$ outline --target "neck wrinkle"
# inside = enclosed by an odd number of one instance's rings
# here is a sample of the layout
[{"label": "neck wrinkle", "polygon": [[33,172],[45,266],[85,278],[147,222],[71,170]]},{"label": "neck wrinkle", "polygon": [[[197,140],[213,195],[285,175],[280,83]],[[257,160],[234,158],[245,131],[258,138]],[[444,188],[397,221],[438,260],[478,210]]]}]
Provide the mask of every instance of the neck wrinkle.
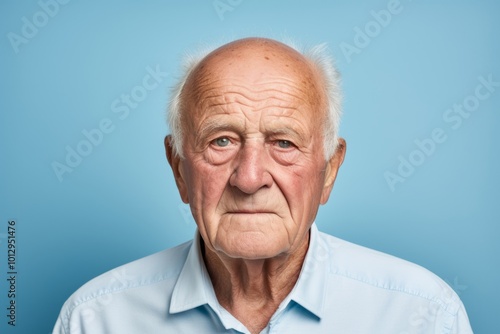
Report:
[{"label": "neck wrinkle", "polygon": [[205,243],[200,239],[203,258],[219,303],[227,310],[234,315],[233,311],[240,309],[242,304],[256,310],[262,308],[273,308],[273,313],[292,290],[298,279],[309,246],[310,236],[310,230],[306,238],[298,248],[292,254],[282,255],[276,258],[253,260],[231,258],[213,251],[206,247]]}]

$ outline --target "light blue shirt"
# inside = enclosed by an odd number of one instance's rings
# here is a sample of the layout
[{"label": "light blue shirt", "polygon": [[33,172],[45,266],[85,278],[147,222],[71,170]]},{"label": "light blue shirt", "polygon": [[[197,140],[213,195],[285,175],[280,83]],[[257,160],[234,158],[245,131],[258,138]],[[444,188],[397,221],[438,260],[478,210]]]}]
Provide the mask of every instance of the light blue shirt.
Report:
[{"label": "light blue shirt", "polygon": [[[294,288],[281,304],[262,333],[287,333],[313,334],[328,333],[355,334],[458,333],[463,334],[472,333],[464,307],[456,294],[445,282],[425,269],[409,262],[341,240],[318,231],[315,224],[311,229],[310,245],[298,280]],[[194,240],[114,269],[90,281],[74,293],[63,306],[53,332],[66,334],[135,333],[250,333],[244,326],[218,303],[200,251],[198,232]]]}]

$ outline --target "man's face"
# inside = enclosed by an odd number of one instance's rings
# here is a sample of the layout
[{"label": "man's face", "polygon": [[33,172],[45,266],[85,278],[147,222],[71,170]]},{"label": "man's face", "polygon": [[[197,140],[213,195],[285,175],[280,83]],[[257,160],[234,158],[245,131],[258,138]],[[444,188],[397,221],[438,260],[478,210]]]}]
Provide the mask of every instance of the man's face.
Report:
[{"label": "man's face", "polygon": [[189,83],[188,105],[184,119],[184,159],[172,164],[182,198],[189,203],[203,240],[210,249],[234,258],[261,259],[291,253],[307,240],[307,233],[316,216],[318,206],[327,200],[341,159],[328,162],[324,159],[322,134],[324,117],[315,76],[306,64],[293,57],[286,57],[272,51],[249,51],[216,56],[203,67]]}]

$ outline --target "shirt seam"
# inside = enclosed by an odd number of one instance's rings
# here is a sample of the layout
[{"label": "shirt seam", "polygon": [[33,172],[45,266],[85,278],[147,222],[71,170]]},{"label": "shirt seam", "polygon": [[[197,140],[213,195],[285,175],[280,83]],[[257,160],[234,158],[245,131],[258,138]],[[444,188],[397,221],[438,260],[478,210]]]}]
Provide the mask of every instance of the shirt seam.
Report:
[{"label": "shirt seam", "polygon": [[[68,310],[64,319],[65,322],[69,320],[70,316],[75,309],[91,301],[103,296],[107,295],[114,294],[128,290],[134,289],[142,287],[149,286],[160,283],[170,278],[178,276],[178,275],[171,274],[169,275],[164,275],[157,278],[157,279],[146,282],[134,283],[134,284],[118,288],[100,291],[95,294],[93,294],[84,299],[74,303]],[[63,326],[66,334],[67,332],[65,326]],[[69,326],[69,322],[67,325]]]},{"label": "shirt seam", "polygon": [[[378,284],[371,282],[367,280],[351,276],[351,275],[338,272],[331,272],[333,275],[337,275],[363,283],[380,289],[398,292],[417,297],[424,299],[428,301],[437,303],[445,312],[451,316],[455,316],[458,312],[458,306],[455,311],[456,312],[452,312],[448,310],[449,303],[444,302],[441,298],[436,298],[420,294],[414,291],[393,287],[389,286],[389,287],[382,286]],[[450,301],[457,302],[453,299],[450,299]]]}]

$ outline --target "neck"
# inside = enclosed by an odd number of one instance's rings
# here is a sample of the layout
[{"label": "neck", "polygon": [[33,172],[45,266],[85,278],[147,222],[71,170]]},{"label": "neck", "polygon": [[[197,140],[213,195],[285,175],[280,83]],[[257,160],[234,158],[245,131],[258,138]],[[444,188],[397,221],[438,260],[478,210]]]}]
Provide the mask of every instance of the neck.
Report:
[{"label": "neck", "polygon": [[213,285],[216,296],[220,304],[248,328],[252,333],[259,332],[266,327],[271,317],[296,284],[309,244],[309,234],[292,254],[283,254],[273,258],[253,260],[249,259],[233,258],[221,253],[212,251],[203,244],[204,256],[205,263]]}]

